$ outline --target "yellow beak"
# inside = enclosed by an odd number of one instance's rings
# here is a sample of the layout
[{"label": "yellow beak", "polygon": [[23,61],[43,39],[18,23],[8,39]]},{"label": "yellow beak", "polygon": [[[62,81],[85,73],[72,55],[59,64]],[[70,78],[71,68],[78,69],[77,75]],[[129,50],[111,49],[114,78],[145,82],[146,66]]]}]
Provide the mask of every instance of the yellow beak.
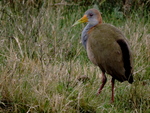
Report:
[{"label": "yellow beak", "polygon": [[88,22],[88,20],[87,15],[84,15],[84,16],[73,24],[72,27],[78,24]]}]

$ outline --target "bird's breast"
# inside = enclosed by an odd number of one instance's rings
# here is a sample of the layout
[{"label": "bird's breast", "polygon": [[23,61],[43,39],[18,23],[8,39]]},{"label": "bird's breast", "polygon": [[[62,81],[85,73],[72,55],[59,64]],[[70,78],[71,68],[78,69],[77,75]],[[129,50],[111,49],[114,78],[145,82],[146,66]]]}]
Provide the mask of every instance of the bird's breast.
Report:
[{"label": "bird's breast", "polygon": [[92,63],[96,64],[94,65],[99,65],[99,62],[103,63],[101,62],[104,62],[100,60],[104,58],[102,58],[103,56],[104,48],[103,43],[102,43],[89,35],[89,37],[87,41],[87,45],[86,48],[88,57]]},{"label": "bird's breast", "polygon": [[88,42],[87,45],[87,50],[86,48],[88,57],[93,64],[98,65],[97,62],[95,54],[91,46],[88,45]]}]

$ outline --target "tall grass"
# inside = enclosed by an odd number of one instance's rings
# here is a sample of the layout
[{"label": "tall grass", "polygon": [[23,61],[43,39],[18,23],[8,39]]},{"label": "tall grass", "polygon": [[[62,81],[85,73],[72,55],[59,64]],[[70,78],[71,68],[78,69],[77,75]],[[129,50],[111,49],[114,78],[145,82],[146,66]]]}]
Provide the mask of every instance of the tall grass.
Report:
[{"label": "tall grass", "polygon": [[[112,12],[113,13],[102,12],[103,19],[106,23],[110,23],[118,27],[129,38],[134,56],[134,76],[135,82],[131,85],[126,82],[122,83],[116,82],[115,88],[115,103],[110,104],[111,89],[109,81],[100,95],[96,96],[97,89],[101,83],[101,73],[98,67],[95,67],[88,59],[85,51],[80,42],[80,35],[82,30],[85,25],[80,25],[73,28],[71,26],[75,21],[81,17],[86,9],[78,6],[41,7],[39,11],[37,8],[26,6],[19,6],[15,9],[13,9],[7,4],[2,7],[1,3],[0,23],[1,25],[0,34],[0,49],[1,47],[0,56],[0,112],[11,113],[45,113],[43,112],[52,113],[77,113],[81,112],[86,113],[123,113],[146,113],[150,112],[150,58],[150,33],[149,22],[150,24],[149,16],[146,12],[141,17],[140,13],[133,12],[130,16],[130,18],[126,18],[118,16],[118,13]],[[88,79],[78,81],[83,75],[87,75]],[[107,79],[111,79],[109,75]]]}]

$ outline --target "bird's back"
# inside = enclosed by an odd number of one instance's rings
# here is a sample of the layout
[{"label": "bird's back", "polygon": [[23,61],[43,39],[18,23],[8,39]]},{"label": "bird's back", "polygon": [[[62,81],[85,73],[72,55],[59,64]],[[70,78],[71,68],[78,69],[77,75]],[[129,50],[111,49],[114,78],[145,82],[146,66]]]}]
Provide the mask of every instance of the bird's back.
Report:
[{"label": "bird's back", "polygon": [[131,75],[132,73],[132,57],[129,45],[127,40],[120,30],[119,30],[115,27],[109,24],[99,24],[91,29],[90,31],[89,29],[89,34],[87,42],[87,53],[90,60],[96,65],[100,67],[102,71],[107,73],[111,75],[114,78],[122,82],[126,80],[127,80],[131,83],[134,81]]}]

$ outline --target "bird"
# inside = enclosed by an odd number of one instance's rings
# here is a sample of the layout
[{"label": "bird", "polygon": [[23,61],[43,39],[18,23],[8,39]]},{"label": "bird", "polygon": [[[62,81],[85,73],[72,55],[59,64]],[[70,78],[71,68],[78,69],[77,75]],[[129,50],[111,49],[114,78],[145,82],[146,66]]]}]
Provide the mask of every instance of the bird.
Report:
[{"label": "bird", "polygon": [[87,23],[87,24],[83,30],[81,36],[81,40],[84,47],[86,49],[87,55],[90,61],[94,64],[99,67],[102,73],[102,82],[98,90],[97,94],[100,94],[103,88],[107,81],[107,79],[106,74],[111,76],[111,92],[112,90],[111,97],[111,102],[114,102],[114,90],[115,80],[117,80],[120,82],[128,81],[131,85],[133,82],[133,57],[130,45],[128,40],[122,32],[121,30],[120,30],[116,27],[115,26],[108,23],[103,23],[102,17],[100,12],[96,9],[93,8],[86,11],[81,19],[77,20],[72,26],[75,26],[82,23]]}]

